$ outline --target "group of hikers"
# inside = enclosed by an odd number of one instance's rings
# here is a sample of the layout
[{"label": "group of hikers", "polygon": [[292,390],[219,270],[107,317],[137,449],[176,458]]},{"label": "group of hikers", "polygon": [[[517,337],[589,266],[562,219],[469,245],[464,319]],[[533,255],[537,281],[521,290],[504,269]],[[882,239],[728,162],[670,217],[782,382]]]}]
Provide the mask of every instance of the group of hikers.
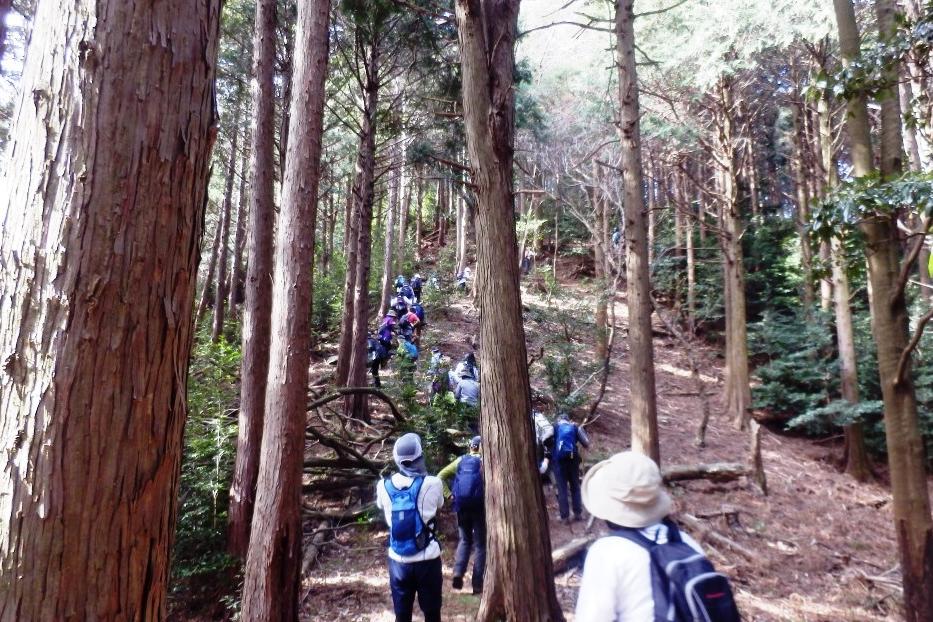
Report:
[{"label": "group of hikers", "polygon": [[[584,429],[562,413],[553,424],[541,413],[533,412],[532,422],[538,446],[539,472],[553,475],[557,490],[560,521],[567,522],[572,505],[574,521],[582,519],[584,507],[595,518],[603,520],[610,533],[591,544],[585,560],[575,613],[577,622],[736,622],[740,619],[727,578],[716,572],[697,542],[681,531],[669,517],[673,505],[655,462],[642,454],[625,450],[589,468],[581,483],[579,475],[581,459],[578,445],[590,445]],[[377,505],[383,512],[389,528],[389,577],[396,622],[411,622],[416,596],[426,622],[441,621],[443,582],[441,548],[436,529],[439,513],[447,498],[452,498],[459,538],[454,558],[452,588],[461,590],[472,554],[471,593],[482,594],[486,561],[486,516],[482,437],[471,437],[468,451],[434,475],[428,474],[421,439],[417,433],[406,433],[395,442],[392,455],[398,471],[377,483]]]}]

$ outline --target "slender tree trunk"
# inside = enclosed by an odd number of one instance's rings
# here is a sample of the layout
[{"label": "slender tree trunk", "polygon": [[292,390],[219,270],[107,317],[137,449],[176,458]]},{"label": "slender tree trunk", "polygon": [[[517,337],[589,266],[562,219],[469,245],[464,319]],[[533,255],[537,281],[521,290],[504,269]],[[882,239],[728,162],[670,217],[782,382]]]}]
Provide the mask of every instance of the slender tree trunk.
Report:
[{"label": "slender tree trunk", "polygon": [[807,227],[810,219],[809,196],[805,175],[804,153],[803,142],[804,138],[802,129],[803,119],[802,106],[798,106],[795,110],[793,139],[794,137],[795,156],[793,161],[794,167],[797,209],[796,222],[801,248],[802,288],[802,301],[805,313],[810,313],[815,303],[814,275],[813,266],[813,251]]},{"label": "slender tree trunk", "polygon": [[741,239],[743,228],[738,197],[737,178],[737,154],[732,116],[734,112],[732,85],[729,78],[722,77],[718,85],[721,105],[720,134],[720,147],[727,167],[721,174],[724,200],[722,207],[722,233],[724,280],[724,288],[726,303],[726,348],[725,393],[726,415],[732,418],[737,429],[746,429],[749,420],[751,401],[747,338],[747,322],[743,257]]},{"label": "slender tree trunk", "polygon": [[530,419],[530,390],[520,295],[512,181],[514,138],[514,49],[519,2],[515,0],[484,4],[477,0],[457,0],[456,7],[463,77],[463,101],[468,151],[478,200],[477,221],[477,276],[483,382],[480,418],[486,459],[499,467],[486,479],[487,544],[488,556],[484,594],[477,619],[483,622],[504,619],[514,622],[539,622],[564,620],[554,589],[550,538],[545,517],[544,498],[535,467],[533,435]]},{"label": "slender tree trunk", "polygon": [[[864,221],[861,227],[866,239],[871,295],[872,330],[876,343],[885,414],[885,428],[892,490],[895,527],[900,551],[904,592],[904,612],[907,622],[919,622],[933,619],[933,531],[926,477],[926,458],[917,416],[917,406],[909,359],[904,367],[902,378],[897,375],[908,339],[908,315],[903,291],[896,289],[900,273],[899,241],[893,215],[880,215]],[[867,108],[864,97],[854,97],[848,101],[847,124],[855,175],[861,177],[872,173],[873,167]],[[881,170],[883,178],[898,174],[901,165],[900,120],[896,97],[887,92],[882,99]],[[843,62],[850,63],[859,53],[859,33],[851,0],[834,0]],[[880,0],[876,2],[881,39],[885,41],[893,30],[893,12],[890,3]]]},{"label": "slender tree trunk", "polygon": [[641,452],[660,463],[651,319],[652,309],[646,222],[641,163],[639,91],[636,71],[633,0],[619,0],[616,6],[615,29],[618,53],[620,116],[621,161],[623,170],[625,259],[627,283],[627,302],[629,309],[629,342],[631,374],[631,394],[630,409],[633,450]]},{"label": "slender tree trunk", "polygon": [[[842,239],[834,238],[831,243],[831,264],[835,310],[836,328],[839,356],[841,395],[846,401],[853,405],[859,402],[859,392],[854,329],[850,301],[850,292],[845,253]],[[867,481],[871,475],[870,462],[865,444],[863,424],[859,422],[844,426],[845,442],[845,471],[858,482]],[[826,172],[826,186],[830,191],[838,185],[837,165],[833,149],[832,121],[829,94],[825,89],[821,94],[818,104],[818,112],[822,167]]]},{"label": "slender tree trunk", "polygon": [[[400,169],[396,168],[389,182],[389,199],[388,210],[385,227],[385,236],[383,258],[383,270],[378,314],[382,315],[387,312],[394,281],[393,273],[396,247],[393,242],[393,235],[395,231],[395,219],[400,207]],[[396,167],[398,167],[398,152],[393,154]],[[398,264],[401,269],[401,257]]]},{"label": "slender tree trunk", "polygon": [[[367,381],[366,355],[369,314],[369,277],[371,265],[371,235],[374,199],[374,182],[378,102],[380,86],[377,78],[381,61],[380,41],[375,35],[369,45],[368,76],[364,95],[365,101],[363,131],[360,150],[360,182],[354,208],[358,225],[357,260],[353,307],[353,331],[350,346],[350,365],[348,375],[348,386],[365,386]],[[367,395],[356,394],[347,397],[347,408],[352,417],[365,421],[369,419]]]},{"label": "slender tree trunk", "polygon": [[240,161],[240,180],[238,196],[237,223],[234,244],[234,253],[230,281],[228,303],[231,314],[236,315],[237,305],[241,304],[244,298],[244,290],[245,271],[243,261],[243,256],[246,240],[246,220],[248,216],[248,205],[249,197],[247,191],[247,150],[243,148]]},{"label": "slender tree trunk", "polygon": [[214,291],[214,276],[216,271],[217,259],[222,229],[222,223],[218,219],[214,234],[211,253],[208,262],[208,267],[200,299],[195,315],[196,326],[203,317],[208,307]]},{"label": "slender tree trunk", "polygon": [[0,620],[163,620],[168,617],[167,592],[186,411],[187,371],[194,327],[192,310],[215,124],[213,94],[221,3],[215,0],[115,1],[39,3],[10,139],[13,143],[0,184],[0,334],[0,441],[4,452],[0,483]]},{"label": "slender tree trunk", "polygon": [[647,194],[648,200],[648,212],[647,237],[648,257],[649,271],[654,262],[654,244],[656,233],[656,219],[657,207],[654,189],[654,181],[657,170],[656,163],[653,156],[649,156],[648,190]]},{"label": "slender tree trunk", "polygon": [[[692,207],[687,200],[686,203],[691,212],[691,217],[685,219],[685,224],[687,280],[687,320],[688,330],[691,338],[695,336],[696,330],[696,266],[695,249],[693,231],[693,224]],[[686,185],[684,189],[686,193]]]},{"label": "slender tree trunk", "polygon": [[416,223],[415,244],[416,262],[422,262],[422,247],[423,225],[424,183],[421,177],[424,171],[420,171],[417,183],[417,202]]},{"label": "slender tree trunk", "polygon": [[345,232],[344,247],[346,260],[340,337],[338,351],[338,358],[335,374],[335,385],[346,386],[348,381],[353,348],[353,327],[357,270],[359,259],[359,214],[355,207],[362,182],[362,172],[364,168],[362,142],[357,157],[356,169],[353,179],[348,187],[348,192],[345,219]]},{"label": "slender tree trunk", "polygon": [[12,6],[12,0],[0,0],[0,68],[2,68],[2,62],[5,55],[7,30],[6,24],[6,20]]},{"label": "slender tree trunk", "polygon": [[250,199],[247,247],[248,257],[242,339],[241,385],[236,458],[230,493],[228,544],[230,553],[238,557],[246,557],[252,517],[264,414],[265,393],[269,364],[273,257],[274,195],[274,84],[276,0],[260,0],[256,3],[252,93],[253,128],[250,169]]},{"label": "slender tree trunk", "polygon": [[298,621],[302,531],[300,517],[301,485],[311,331],[309,310],[312,299],[312,279],[308,266],[313,262],[323,122],[324,86],[327,71],[330,0],[308,0],[299,3],[293,83],[295,87],[290,105],[289,143],[282,187],[282,206],[279,226],[277,230],[270,368],[255,509],[244,579],[242,613],[243,620]]},{"label": "slender tree trunk", "polygon": [[215,297],[211,337],[212,343],[217,343],[223,331],[228,291],[228,262],[229,252],[228,245],[233,201],[234,183],[237,171],[236,166],[239,141],[239,127],[240,105],[238,101],[235,107],[232,124],[233,135],[231,140],[229,161],[220,223],[221,227],[219,250],[217,264],[217,283]]},{"label": "slender tree trunk", "polygon": [[407,249],[406,245],[410,205],[410,192],[406,161],[406,150],[407,138],[403,132],[398,157],[399,165],[398,193],[399,209],[399,220],[397,246],[397,268],[400,274],[403,272],[405,263]]},{"label": "slender tree trunk", "polygon": [[598,226],[591,229],[591,235],[594,252],[594,262],[597,286],[595,316],[595,341],[594,364],[600,366],[604,365],[608,354],[608,299],[606,293],[608,286],[608,274],[606,270],[607,248],[604,244],[602,233],[602,223],[607,201],[606,197],[601,196],[600,186],[599,167],[597,162],[594,158],[593,165],[593,179],[592,196],[593,210]]}]

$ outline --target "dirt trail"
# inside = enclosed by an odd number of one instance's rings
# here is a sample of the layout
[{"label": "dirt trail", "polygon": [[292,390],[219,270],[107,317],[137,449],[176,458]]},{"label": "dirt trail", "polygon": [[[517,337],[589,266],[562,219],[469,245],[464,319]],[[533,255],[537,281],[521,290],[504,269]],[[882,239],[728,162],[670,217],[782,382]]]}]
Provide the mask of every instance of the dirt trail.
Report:
[{"label": "dirt trail", "polygon": [[[770,491],[766,498],[745,480],[734,483],[691,482],[671,488],[678,510],[709,517],[708,526],[756,554],[751,561],[726,547],[703,543],[714,563],[731,577],[746,621],[814,621],[897,620],[898,579],[889,490],[880,484],[859,485],[836,469],[834,458],[841,453],[841,446],[781,435],[764,430],[763,453]],[[748,433],[738,432],[722,416],[716,384],[722,375],[721,364],[713,349],[701,347],[697,350],[713,401],[706,448],[700,450],[693,444],[700,413],[686,357],[674,338],[655,337],[655,348],[662,462],[667,465],[746,460]],[[340,530],[304,585],[303,607],[310,620],[393,621],[385,562],[386,529],[352,528]],[[589,465],[628,446],[629,426],[627,407],[629,392],[624,300],[616,301],[620,330],[614,354],[614,368],[598,418],[588,429],[594,445],[584,459]],[[455,358],[468,351],[468,337],[476,333],[476,312],[461,298],[443,313],[435,313],[424,343],[438,346]],[[445,509],[442,522],[445,577],[444,620],[473,620],[480,598],[450,588],[452,558],[456,542],[455,518]],[[557,547],[584,533],[586,523],[557,524],[556,497],[547,491],[553,545]],[[568,620],[572,620],[579,575],[575,570],[557,578],[558,594]],[[523,302],[531,306],[544,304],[540,298],[526,291]],[[539,336],[529,332],[529,351],[538,351]]]}]

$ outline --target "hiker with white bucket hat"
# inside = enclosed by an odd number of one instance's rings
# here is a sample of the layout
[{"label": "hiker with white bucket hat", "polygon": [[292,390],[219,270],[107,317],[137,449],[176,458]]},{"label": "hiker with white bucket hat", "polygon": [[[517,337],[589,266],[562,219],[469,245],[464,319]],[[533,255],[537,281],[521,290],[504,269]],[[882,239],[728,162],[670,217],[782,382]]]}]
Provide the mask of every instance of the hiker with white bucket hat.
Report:
[{"label": "hiker with white bucket hat", "polygon": [[660,471],[655,462],[643,454],[629,451],[619,453],[597,464],[588,471],[582,482],[582,501],[589,513],[607,523],[611,533],[593,543],[587,554],[576,607],[576,622],[641,622],[661,620],[672,622],[736,622],[740,619],[727,578],[715,571],[697,542],[679,529],[669,517],[672,507],[671,498],[664,488]]}]

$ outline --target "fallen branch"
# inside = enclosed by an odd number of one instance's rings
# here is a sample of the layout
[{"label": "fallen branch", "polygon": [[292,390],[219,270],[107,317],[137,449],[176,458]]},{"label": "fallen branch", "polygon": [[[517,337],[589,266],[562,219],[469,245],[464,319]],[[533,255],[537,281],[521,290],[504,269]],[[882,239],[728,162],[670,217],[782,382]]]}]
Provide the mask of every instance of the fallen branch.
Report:
[{"label": "fallen branch", "polygon": [[307,503],[303,505],[302,512],[303,517],[309,519],[325,520],[335,522],[354,522],[377,509],[376,503],[372,503],[342,512],[327,512],[314,509]]},{"label": "fallen branch", "polygon": [[588,536],[575,539],[565,545],[553,550],[552,553],[553,573],[557,574],[566,571],[579,556],[584,553],[589,546],[599,537],[597,536]]},{"label": "fallen branch", "polygon": [[698,540],[703,541],[708,539],[717,544],[725,546],[744,557],[750,561],[754,561],[758,559],[758,555],[731,539],[715,531],[709,526],[704,524],[697,518],[689,514],[684,513],[677,516],[677,520],[682,523],[693,531]]},{"label": "fallen branch", "polygon": [[400,422],[406,422],[407,418],[403,416],[391,398],[386,394],[378,389],[370,387],[342,387],[333,389],[333,393],[329,395],[316,400],[308,404],[307,410],[313,410],[321,407],[344,396],[351,395],[370,395],[379,399],[388,405],[394,417]]},{"label": "fallen branch", "polygon": [[668,466],[662,469],[662,478],[666,483],[681,481],[704,479],[715,482],[722,482],[733,481],[750,474],[750,469],[745,465],[738,463],[711,463],[709,464],[683,465]]}]

